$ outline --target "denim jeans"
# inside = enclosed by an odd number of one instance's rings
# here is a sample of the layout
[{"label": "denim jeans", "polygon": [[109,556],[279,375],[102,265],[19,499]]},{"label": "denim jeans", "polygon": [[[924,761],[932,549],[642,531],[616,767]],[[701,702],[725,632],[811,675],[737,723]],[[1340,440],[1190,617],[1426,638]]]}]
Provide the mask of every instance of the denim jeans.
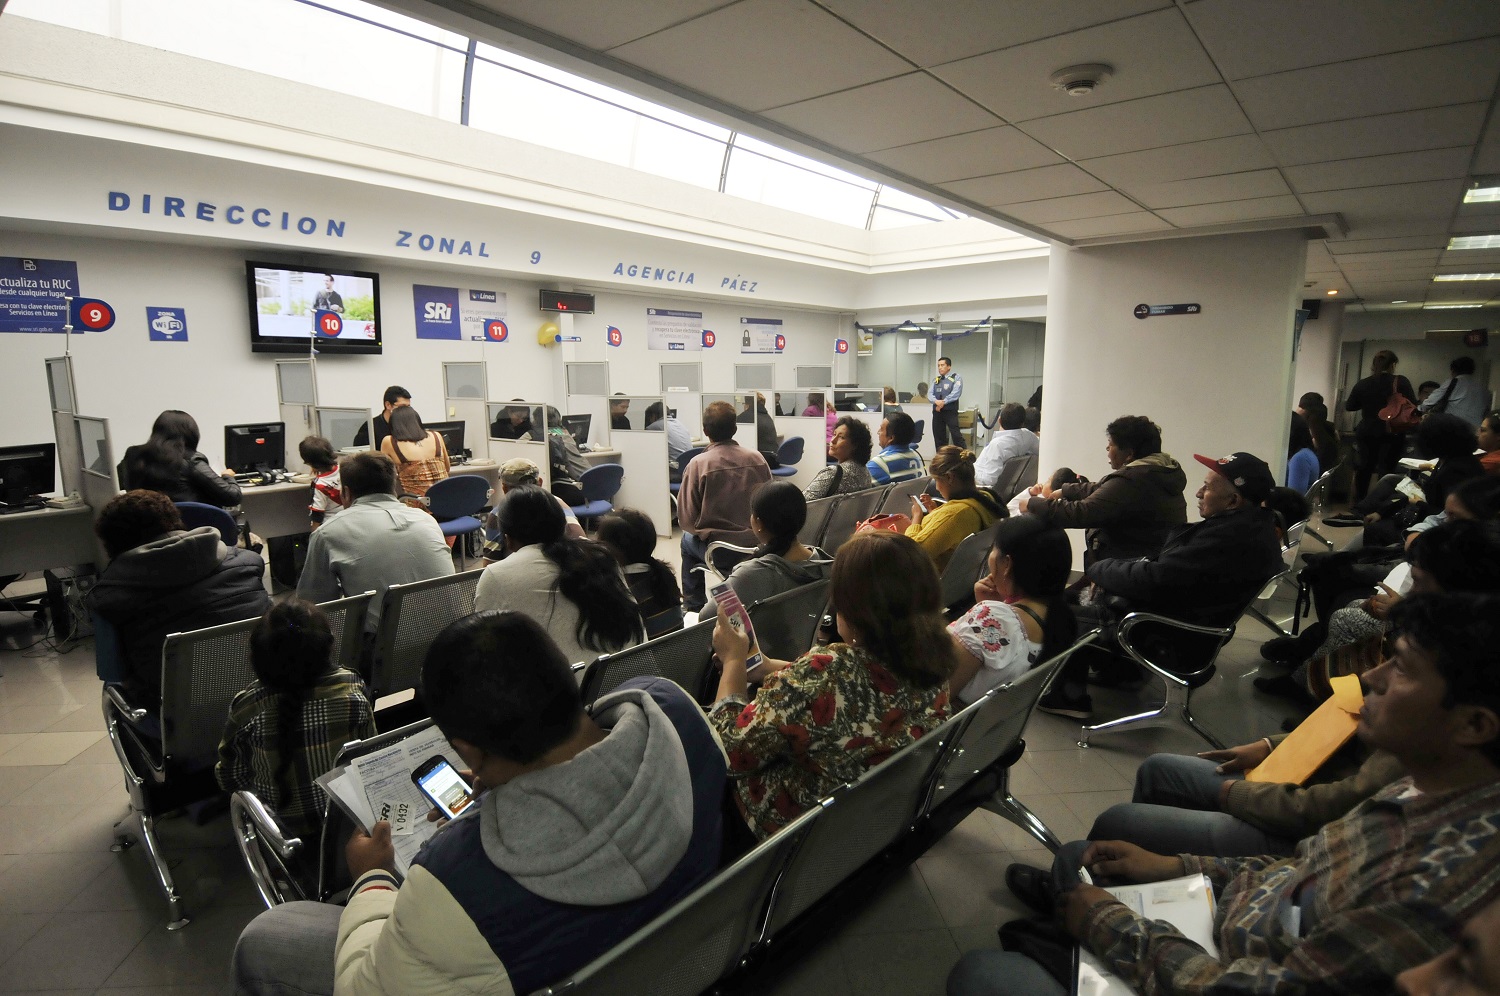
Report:
[{"label": "denim jeans", "polygon": [[1290,855],[1297,841],[1271,835],[1234,816],[1219,811],[1219,794],[1223,782],[1240,778],[1217,774],[1215,762],[1191,756],[1156,754],[1147,759],[1138,770],[1132,803],[1114,805],[1098,816],[1089,833],[1090,840],[1126,840],[1154,853],[1168,855],[1187,854],[1221,856]]},{"label": "denim jeans", "polygon": [[681,577],[683,596],[683,610],[696,612],[703,608],[707,600],[705,573],[701,570],[694,570],[704,566],[707,544],[689,532],[683,532],[680,546],[681,556]]},{"label": "denim jeans", "polygon": [[336,905],[311,902],[292,902],[277,906],[258,915],[242,932],[232,957],[232,971],[236,993],[242,996],[332,996],[334,989],[334,960],[340,917],[344,908]]}]

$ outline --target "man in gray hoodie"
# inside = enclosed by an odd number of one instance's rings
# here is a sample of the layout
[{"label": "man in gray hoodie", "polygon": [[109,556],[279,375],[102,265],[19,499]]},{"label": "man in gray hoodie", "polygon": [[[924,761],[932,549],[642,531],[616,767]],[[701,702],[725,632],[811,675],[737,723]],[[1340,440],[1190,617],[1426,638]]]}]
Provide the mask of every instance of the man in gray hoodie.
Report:
[{"label": "man in gray hoodie", "polygon": [[478,613],[448,626],[428,651],[423,674],[423,692],[435,722],[473,772],[479,803],[443,829],[419,852],[404,882],[396,879],[389,824],[378,823],[371,837],[357,832],[346,849],[353,885],[347,907],[292,902],[263,913],[245,929],[233,959],[239,993],[333,993],[349,994],[526,993],[566,978],[701,885],[718,868],[721,828],[720,805],[727,767],[723,750],[695,702],[677,685],[660,678],[634,678],[583,711],[569,664],[537,622],[512,611]]}]

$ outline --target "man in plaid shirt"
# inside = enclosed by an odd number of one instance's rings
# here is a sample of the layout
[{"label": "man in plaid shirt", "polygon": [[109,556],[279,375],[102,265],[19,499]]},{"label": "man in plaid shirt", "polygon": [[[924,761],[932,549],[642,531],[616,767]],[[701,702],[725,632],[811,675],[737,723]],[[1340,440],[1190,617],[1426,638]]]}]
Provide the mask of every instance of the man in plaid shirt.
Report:
[{"label": "man in plaid shirt", "polygon": [[[1368,689],[1357,732],[1368,745],[1394,753],[1409,773],[1299,845],[1293,858],[1160,856],[1123,842],[1074,843],[1060,851],[1052,875],[1065,928],[1135,990],[1147,994],[1392,993],[1395,976],[1448,948],[1462,924],[1500,895],[1500,596],[1452,593],[1412,597],[1391,614],[1398,635],[1391,658],[1363,677]],[[1211,880],[1218,898],[1214,926],[1219,955],[1214,958],[1165,922],[1141,917],[1097,886],[1076,884],[1079,860],[1096,879],[1148,883],[1200,872]],[[1023,955],[989,950],[968,953],[954,969],[947,990],[954,995],[1064,992],[1062,985]]]}]

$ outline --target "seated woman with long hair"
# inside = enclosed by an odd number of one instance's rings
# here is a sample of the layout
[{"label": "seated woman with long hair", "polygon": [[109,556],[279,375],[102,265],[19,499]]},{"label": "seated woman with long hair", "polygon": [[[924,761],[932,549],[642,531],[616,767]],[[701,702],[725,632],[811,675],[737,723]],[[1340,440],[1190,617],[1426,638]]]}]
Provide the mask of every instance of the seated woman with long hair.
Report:
[{"label": "seated woman with long hair", "polygon": [[[955,666],[953,641],[944,628],[939,579],[931,560],[908,537],[881,531],[856,535],[842,547],[835,562],[830,589],[841,642],[814,648],[795,662],[767,660],[750,676],[746,670],[748,639],[721,616],[714,633],[714,646],[723,666],[717,701],[708,715],[729,756],[738,807],[754,834],[763,840],[796,818],[840,785],[851,781],[945,721],[949,712],[948,680]],[[749,696],[749,678],[765,679],[753,701]]]},{"label": "seated woman with long hair", "polygon": [[528,485],[511,489],[500,508],[500,531],[510,555],[484,569],[476,588],[474,611],[509,609],[525,613],[546,628],[571,663],[589,662],[601,654],[623,650],[640,642],[644,634],[640,611],[612,554],[602,544],[565,537],[565,517],[555,498],[539,487]]},{"label": "seated woman with long hair", "polygon": [[1064,596],[1072,564],[1071,544],[1065,531],[1030,515],[1001,521],[988,560],[988,574],[974,585],[976,605],[948,627],[957,645],[957,663],[949,684],[955,695],[964,705],[975,701],[994,688],[1017,679],[1039,663],[1049,660],[1070,646],[1077,636],[1077,622]]},{"label": "seated woman with long hair", "polygon": [[952,444],[939,449],[927,468],[943,501],[939,502],[927,495],[913,496],[910,515],[913,523],[905,531],[934,561],[940,572],[945,568],[953,552],[966,537],[982,530],[1008,514],[991,493],[975,486],[975,453]]},{"label": "seated woman with long hair", "polygon": [[443,436],[438,432],[426,429],[417,411],[409,405],[396,407],[389,417],[391,432],[381,443],[379,450],[396,464],[401,491],[406,494],[424,496],[433,484],[451,475],[451,461]]},{"label": "seated woman with long hair", "polygon": [[[807,503],[801,491],[788,480],[773,480],[757,489],[751,500],[750,526],[759,544],[753,557],[738,564],[726,580],[746,608],[758,601],[831,576],[833,558],[821,549],[804,545],[797,537],[807,518]],[[698,616],[706,620],[717,613],[717,603],[711,599]]]},{"label": "seated woman with long hair", "polygon": [[827,455],[835,463],[822,469],[807,486],[805,498],[812,500],[836,494],[846,494],[874,487],[874,482],[866,466],[871,457],[872,439],[869,428],[864,422],[853,416],[846,415],[838,419],[833,435],[827,446]]},{"label": "seated woman with long hair", "polygon": [[348,742],[373,736],[376,732],[372,707],[359,676],[332,664],[334,640],[327,617],[315,604],[292,597],[268,609],[251,633],[250,651],[255,680],[233,698],[215,769],[216,780],[224,791],[252,790],[278,817],[290,832],[300,835],[318,830],[326,797],[314,780],[333,768],[339,749]]},{"label": "seated woman with long hair", "polygon": [[234,479],[232,469],[217,473],[198,449],[200,438],[199,426],[190,414],[179,410],[166,410],[159,414],[152,427],[151,435],[146,443],[128,447],[118,467],[118,481],[123,490],[150,490],[165,494],[174,502],[197,502],[226,508],[240,505],[241,489]]},{"label": "seated woman with long hair", "polygon": [[648,640],[683,627],[682,596],[675,574],[670,565],[654,556],[657,539],[655,524],[646,513],[632,508],[620,508],[607,513],[599,522],[596,539],[611,552],[623,571],[626,583],[638,606]]}]

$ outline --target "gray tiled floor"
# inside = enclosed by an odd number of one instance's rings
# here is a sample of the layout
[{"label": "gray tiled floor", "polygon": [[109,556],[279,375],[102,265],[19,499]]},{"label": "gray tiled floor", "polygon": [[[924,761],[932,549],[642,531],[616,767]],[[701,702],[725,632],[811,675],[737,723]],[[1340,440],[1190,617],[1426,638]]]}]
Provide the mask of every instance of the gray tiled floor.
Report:
[{"label": "gray tiled floor", "polygon": [[[227,992],[228,957],[240,928],[259,911],[258,900],[233,848],[224,815],[199,828],[184,818],[161,822],[161,836],[195,920],[184,931],[166,932],[167,909],[140,849],[111,854],[112,827],[128,813],[120,772],[103,732],[91,646],[60,655],[46,649],[0,654],[0,929],[0,992],[203,995]],[[995,927],[1022,912],[1002,884],[1003,869],[1014,860],[1045,864],[1051,857],[1035,840],[997,816],[978,810],[871,902],[797,962],[779,967],[768,990],[780,994],[941,994],[947,972],[962,951],[996,944]],[[1013,772],[1013,790],[1065,840],[1082,836],[1101,809],[1128,798],[1136,768],[1153,750],[1192,752],[1204,746],[1187,734],[1157,729],[1102,738],[1089,750],[1076,747],[1076,724],[1038,713],[1027,730],[1028,752]],[[1200,719],[1230,744],[1276,731],[1286,711],[1251,688],[1259,642],[1270,634],[1249,622],[1223,656],[1220,674],[1198,695]],[[1110,693],[1095,698],[1101,712],[1123,711],[1131,697]],[[676,562],[675,543],[662,542],[660,555]]]}]

